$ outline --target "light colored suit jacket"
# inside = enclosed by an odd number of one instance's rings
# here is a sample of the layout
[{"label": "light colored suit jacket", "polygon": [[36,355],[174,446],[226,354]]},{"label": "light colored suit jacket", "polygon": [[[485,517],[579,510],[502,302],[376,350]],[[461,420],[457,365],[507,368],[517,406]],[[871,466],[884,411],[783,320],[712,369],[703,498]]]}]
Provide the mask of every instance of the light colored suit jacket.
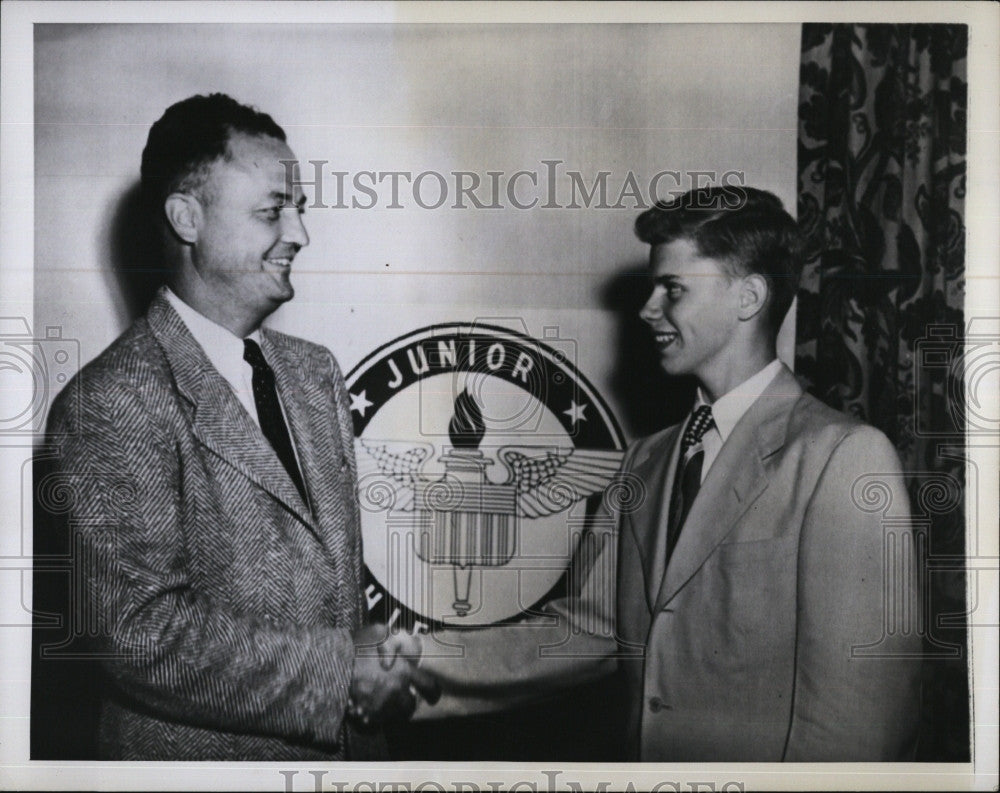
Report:
[{"label": "light colored suit jacket", "polygon": [[262,349],[272,366],[311,502],[306,505],[271,446],[161,292],[142,317],[61,392],[50,417],[50,438],[59,451],[58,483],[68,497],[67,515],[79,544],[83,604],[113,687],[101,713],[101,751],[108,759],[237,760],[359,759],[383,754],[382,736],[359,735],[343,720],[353,662],[352,630],[364,620],[360,583],[362,561],[352,428],[342,376],[332,355],[324,347],[264,329]]},{"label": "light colored suit jacket", "polygon": [[626,743],[634,760],[659,762],[796,761],[871,761],[906,759],[914,745],[918,714],[921,641],[911,620],[919,612],[907,494],[895,449],[881,432],[831,409],[805,393],[785,367],[734,428],[708,472],[687,519],[668,567],[666,563],[666,526],[681,424],[633,443],[622,462],[620,493],[632,493],[616,515],[617,543],[606,543],[581,576],[574,596],[549,603],[543,617],[481,631],[439,631],[439,649],[425,646],[425,665],[442,676],[444,695],[438,707],[419,706],[418,716],[453,715],[500,707],[607,672],[616,659],[626,683],[628,710]]},{"label": "light colored suit jacket", "polygon": [[669,565],[665,565],[666,520],[677,455],[677,425],[634,444],[622,469],[646,484],[648,496],[635,510],[621,516],[618,564],[617,631],[622,642],[645,645],[644,660],[623,660],[630,703],[630,741],[639,759],[667,761],[869,761],[906,759],[914,744],[919,704],[920,639],[912,625],[899,625],[896,616],[917,607],[914,556],[904,554],[911,539],[908,502],[898,457],[884,434],[829,408],[803,392],[790,371],[784,368],[738,423],[709,470],[684,525]]}]

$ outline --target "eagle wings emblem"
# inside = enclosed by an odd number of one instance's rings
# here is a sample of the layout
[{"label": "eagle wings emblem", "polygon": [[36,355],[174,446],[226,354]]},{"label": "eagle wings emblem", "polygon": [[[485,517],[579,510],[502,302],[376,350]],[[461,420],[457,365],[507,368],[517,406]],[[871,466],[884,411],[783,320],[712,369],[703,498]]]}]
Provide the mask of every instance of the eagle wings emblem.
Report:
[{"label": "eagle wings emblem", "polygon": [[[521,517],[536,518],[561,512],[577,502],[603,490],[613,479],[619,467],[624,452],[620,450],[591,450],[553,446],[500,446],[496,458],[507,468],[508,476],[503,484],[515,488],[516,514]],[[414,509],[416,485],[423,477],[421,472],[425,464],[434,454],[433,445],[381,440],[359,439],[357,450],[360,486],[369,503],[397,510],[409,511]]]}]

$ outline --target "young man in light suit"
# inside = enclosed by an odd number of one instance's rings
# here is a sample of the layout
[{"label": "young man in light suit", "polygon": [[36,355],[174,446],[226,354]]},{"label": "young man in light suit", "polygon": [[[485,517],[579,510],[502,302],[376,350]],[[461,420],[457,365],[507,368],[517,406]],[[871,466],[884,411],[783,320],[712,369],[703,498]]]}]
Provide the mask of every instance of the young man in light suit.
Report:
[{"label": "young man in light suit", "polygon": [[621,640],[646,645],[645,660],[622,663],[631,697],[633,741],[640,758],[673,760],[848,761],[905,759],[913,748],[919,699],[920,641],[914,630],[880,643],[879,653],[865,652],[864,646],[881,642],[895,610],[915,605],[913,562],[894,565],[881,512],[866,508],[859,487],[873,475],[893,501],[895,539],[906,543],[908,503],[897,453],[882,432],[833,410],[806,393],[776,356],[777,331],[792,301],[800,272],[796,226],[775,196],[757,189],[734,187],[692,191],[671,204],[651,208],[636,221],[636,234],[649,245],[653,291],[640,314],[654,334],[662,366],[669,375],[692,375],[700,387],[689,419],[633,445],[622,468],[646,483],[649,499],[621,519],[618,563],[617,626]]},{"label": "young man in light suit", "polygon": [[283,161],[295,161],[282,129],[268,116],[221,94],[191,97],[170,107],[150,131],[142,162],[143,190],[161,230],[171,278],[141,318],[65,387],[52,409],[48,430],[57,452],[56,483],[69,498],[67,518],[82,551],[77,571],[94,646],[110,681],[100,714],[100,750],[103,760],[355,760],[385,756],[384,741],[374,722],[412,714],[416,690],[431,691],[419,670],[397,655],[419,656],[417,639],[386,635],[385,626],[366,626],[361,586],[362,558],[352,427],[343,379],[332,353],[318,345],[261,327],[266,317],[293,297],[292,261],[309,240],[301,217],[305,197],[288,186]]},{"label": "young man in light suit", "polygon": [[[593,676],[617,656],[627,695],[626,743],[632,759],[644,761],[869,761],[906,759],[913,750],[919,699],[920,640],[915,631],[893,630],[893,615],[917,606],[912,556],[895,559],[888,549],[909,542],[908,503],[897,454],[882,432],[831,409],[805,393],[776,355],[776,335],[795,293],[800,268],[796,226],[774,195],[748,187],[699,189],[642,213],[635,226],[639,238],[650,245],[652,292],[640,314],[652,331],[665,372],[696,378],[697,402],[686,421],[633,443],[622,462],[621,478],[638,497],[617,515],[617,584],[599,578],[608,561],[595,562],[576,596],[547,607],[561,622],[553,628],[516,625],[443,638],[466,646],[463,662],[428,656],[425,666],[435,670],[445,686],[444,707],[460,712],[463,697],[485,706]],[[583,613],[591,619],[615,586],[615,610],[604,622],[614,630],[573,639],[578,653],[552,652]],[[860,488],[872,479],[894,509],[892,526],[883,527],[883,513],[867,504]],[[469,681],[461,664],[481,671]]]}]

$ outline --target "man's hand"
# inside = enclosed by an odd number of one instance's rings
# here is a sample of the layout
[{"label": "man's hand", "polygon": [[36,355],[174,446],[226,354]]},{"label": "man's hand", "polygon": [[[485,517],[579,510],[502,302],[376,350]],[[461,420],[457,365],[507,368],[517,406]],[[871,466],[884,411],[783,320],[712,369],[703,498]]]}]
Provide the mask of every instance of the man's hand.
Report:
[{"label": "man's hand", "polygon": [[416,707],[416,698],[419,695],[432,704],[440,697],[440,688],[432,676],[418,667],[422,649],[419,637],[403,633],[391,633],[385,624],[372,624],[357,630],[353,635],[355,654],[348,712],[366,725],[409,719]]}]

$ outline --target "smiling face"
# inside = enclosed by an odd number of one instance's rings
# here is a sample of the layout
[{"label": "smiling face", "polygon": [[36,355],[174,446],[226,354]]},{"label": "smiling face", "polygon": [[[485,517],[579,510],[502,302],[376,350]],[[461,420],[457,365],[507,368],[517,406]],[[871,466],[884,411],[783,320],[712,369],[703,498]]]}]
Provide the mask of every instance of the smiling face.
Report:
[{"label": "smiling face", "polygon": [[231,329],[234,325],[255,327],[281,304],[295,296],[290,277],[293,258],[309,241],[302,219],[304,196],[296,185],[296,195],[289,195],[282,160],[295,160],[288,145],[276,138],[235,134],[229,140],[229,158],[217,160],[211,166],[199,203],[201,214],[196,244],[192,246],[192,263],[200,282],[200,290],[211,304],[215,319]]},{"label": "smiling face", "polygon": [[684,237],[670,242],[653,246],[650,255],[650,272],[653,283],[652,292],[639,314],[652,329],[663,369],[670,375],[693,375],[712,392],[714,384],[726,381],[728,372],[740,369],[739,348],[735,341],[739,326],[740,278],[732,275],[720,261],[700,255],[694,242]]}]

